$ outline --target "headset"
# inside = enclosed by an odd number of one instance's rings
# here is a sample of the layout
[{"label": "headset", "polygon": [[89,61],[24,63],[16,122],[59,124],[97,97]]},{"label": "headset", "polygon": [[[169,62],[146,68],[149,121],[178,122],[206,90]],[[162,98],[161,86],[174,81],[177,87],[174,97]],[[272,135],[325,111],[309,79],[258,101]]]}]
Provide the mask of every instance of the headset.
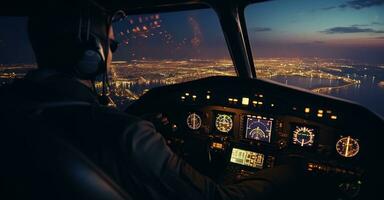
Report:
[{"label": "headset", "polygon": [[74,68],[75,76],[81,79],[86,79],[91,80],[95,78],[96,76],[106,72],[106,59],[104,55],[104,50],[103,46],[100,41],[100,40],[97,36],[90,32],[91,24],[90,14],[89,12],[84,16],[80,16],[79,22],[78,35],[79,53],[80,53],[78,62],[73,66]]}]

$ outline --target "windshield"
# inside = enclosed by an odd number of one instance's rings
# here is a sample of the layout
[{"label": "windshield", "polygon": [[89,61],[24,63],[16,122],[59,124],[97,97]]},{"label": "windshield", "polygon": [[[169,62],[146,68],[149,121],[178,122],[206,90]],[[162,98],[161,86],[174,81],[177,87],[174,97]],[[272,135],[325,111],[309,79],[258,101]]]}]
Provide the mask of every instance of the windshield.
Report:
[{"label": "windshield", "polygon": [[[157,13],[138,15],[129,15],[113,24],[116,41],[120,42],[118,49],[113,55],[113,61],[108,73],[110,78],[110,96],[118,106],[126,105],[136,100],[151,88],[171,84],[179,83],[211,76],[236,76],[236,72],[231,59],[217,15],[212,9],[198,9],[164,13]],[[27,28],[27,17],[0,17],[0,83],[4,85],[9,83],[16,78],[21,78],[30,70],[36,68],[36,63],[32,49],[28,39]],[[102,84],[96,84],[99,90]]]},{"label": "windshield", "polygon": [[113,97],[123,104],[134,101],[151,88],[163,85],[173,84],[202,78],[212,76],[235,76],[236,72],[232,63],[220,24],[215,12],[211,9],[199,9],[186,11],[162,13],[157,13],[141,15],[129,15],[114,24],[113,26],[116,38],[121,44],[114,56],[114,61],[110,73],[112,93]]},{"label": "windshield", "polygon": [[384,67],[384,1],[348,0],[326,0],[322,1],[302,0],[291,1],[285,0],[277,0],[262,3],[252,4],[246,7],[245,15],[256,71],[258,78],[270,80],[310,90],[317,93],[330,95],[357,102],[384,116]]}]

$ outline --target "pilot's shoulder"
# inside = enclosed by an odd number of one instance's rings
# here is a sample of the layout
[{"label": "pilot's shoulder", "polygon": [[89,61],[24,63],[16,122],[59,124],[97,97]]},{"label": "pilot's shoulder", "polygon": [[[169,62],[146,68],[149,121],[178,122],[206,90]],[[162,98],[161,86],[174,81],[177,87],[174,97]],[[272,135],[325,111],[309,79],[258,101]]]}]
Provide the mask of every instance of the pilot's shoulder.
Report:
[{"label": "pilot's shoulder", "polygon": [[93,108],[94,112],[94,117],[96,121],[102,120],[106,122],[107,124],[111,126],[122,125],[126,128],[130,126],[137,126],[150,128],[154,128],[153,124],[150,122],[136,116],[128,114],[115,108],[113,108],[102,106],[97,106]]}]

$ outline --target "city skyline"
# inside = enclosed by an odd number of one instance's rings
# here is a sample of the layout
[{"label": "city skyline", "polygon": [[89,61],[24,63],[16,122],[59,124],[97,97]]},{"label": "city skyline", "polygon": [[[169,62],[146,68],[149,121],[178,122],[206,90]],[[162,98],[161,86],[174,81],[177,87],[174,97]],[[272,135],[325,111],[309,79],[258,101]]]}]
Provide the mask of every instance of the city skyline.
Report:
[{"label": "city skyline", "polygon": [[[384,66],[372,66],[356,64],[350,60],[340,59],[325,59],[315,58],[311,59],[289,58],[276,57],[267,59],[256,59],[257,73],[259,79],[269,80],[283,84],[306,89],[316,93],[325,94],[355,101],[379,113],[384,116],[384,106],[382,103],[384,96]],[[167,59],[159,60],[146,59],[144,60],[120,61],[115,61],[109,70],[110,82],[111,83],[110,92],[115,101],[118,106],[124,106],[138,99],[142,95],[152,88],[166,85],[170,85],[212,76],[236,76],[235,70],[230,59],[225,59],[220,60],[214,59],[209,60],[199,59],[188,59],[176,61]],[[35,65],[3,65],[0,69],[0,84],[5,85],[10,83],[14,80],[22,77],[30,70],[37,67]],[[101,87],[101,84],[96,84],[97,89]]]}]

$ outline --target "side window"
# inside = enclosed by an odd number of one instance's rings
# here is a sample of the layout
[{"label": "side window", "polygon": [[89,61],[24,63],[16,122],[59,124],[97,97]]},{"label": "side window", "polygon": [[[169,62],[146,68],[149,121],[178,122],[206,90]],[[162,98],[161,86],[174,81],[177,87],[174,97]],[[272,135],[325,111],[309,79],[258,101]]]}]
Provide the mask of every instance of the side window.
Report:
[{"label": "side window", "polygon": [[27,17],[6,17],[2,16],[0,19],[0,85],[4,85],[10,83],[16,78],[21,78],[30,70],[37,67],[36,66],[33,52],[28,39],[27,30]]},{"label": "side window", "polygon": [[129,15],[120,21],[115,23],[113,27],[116,39],[121,42],[117,51],[113,56],[113,65],[110,72],[110,76],[112,89],[112,94],[117,98],[127,101],[133,101],[137,99],[149,89],[154,87],[188,81],[211,76],[235,76],[236,72],[232,63],[220,24],[216,14],[212,9],[187,10],[185,11],[139,15]]},{"label": "side window", "polygon": [[245,15],[256,71],[259,78],[267,79],[302,88],[318,93],[339,97],[357,102],[384,116],[384,67],[384,4],[380,1],[364,1],[350,0],[328,1],[297,0],[293,1],[287,0],[278,0],[252,4],[245,9]]}]

